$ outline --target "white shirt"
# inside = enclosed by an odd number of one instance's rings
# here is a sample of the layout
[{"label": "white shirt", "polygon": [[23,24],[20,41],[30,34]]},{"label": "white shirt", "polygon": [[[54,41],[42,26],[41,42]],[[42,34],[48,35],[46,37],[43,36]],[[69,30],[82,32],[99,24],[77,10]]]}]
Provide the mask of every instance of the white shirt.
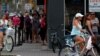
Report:
[{"label": "white shirt", "polygon": [[4,23],[2,19],[0,19],[0,25],[3,25]]},{"label": "white shirt", "polygon": [[[92,20],[92,24],[96,24],[94,23],[98,24],[99,22],[98,18],[96,18]],[[93,26],[92,28],[93,32],[98,32],[98,26]]]}]

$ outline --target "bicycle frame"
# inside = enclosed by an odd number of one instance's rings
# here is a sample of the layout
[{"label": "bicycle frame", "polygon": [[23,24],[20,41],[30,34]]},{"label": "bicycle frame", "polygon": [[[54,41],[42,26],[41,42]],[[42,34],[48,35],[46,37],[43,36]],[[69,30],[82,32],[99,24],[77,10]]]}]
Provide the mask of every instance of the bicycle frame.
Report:
[{"label": "bicycle frame", "polygon": [[[85,49],[90,50],[91,48],[92,52],[93,52],[94,56],[96,56],[96,55],[93,48],[92,41],[91,40],[92,40],[92,37],[89,34],[86,33],[81,33],[81,37],[85,40],[85,43],[84,43],[85,45],[84,45],[85,46],[82,51],[80,52],[80,50],[78,50],[79,48],[78,48],[79,46],[76,46],[75,49],[77,50],[75,52],[79,54],[79,56],[81,56],[84,53],[84,51],[86,51]],[[71,43],[73,40],[72,40],[68,38],[66,39],[66,42],[67,44],[66,44],[66,47],[69,47],[68,51],[70,49],[70,51],[72,51],[72,47],[71,47],[72,43]],[[77,49],[76,48],[77,48]],[[80,53],[79,52],[80,52]]]},{"label": "bicycle frame", "polygon": [[53,43],[54,39],[55,38],[57,37],[57,32],[53,32],[55,33],[51,33],[51,40]]},{"label": "bicycle frame", "polygon": [[96,56],[95,52],[94,51],[92,43],[92,39],[91,35],[84,33],[82,33],[82,36],[85,41],[85,46],[81,52],[80,54],[81,56],[84,52],[86,48],[87,52],[88,50],[92,50],[94,56]]},{"label": "bicycle frame", "polygon": [[[10,27],[8,27],[5,32],[6,33],[4,38],[3,41],[4,39],[3,44],[4,45],[2,49],[5,47],[5,49],[9,52],[11,52],[13,49],[14,41],[13,43],[14,34],[14,30]],[[10,50],[9,47],[8,48],[9,44],[11,44],[10,46]],[[1,51],[2,51],[2,50],[1,49]]]}]

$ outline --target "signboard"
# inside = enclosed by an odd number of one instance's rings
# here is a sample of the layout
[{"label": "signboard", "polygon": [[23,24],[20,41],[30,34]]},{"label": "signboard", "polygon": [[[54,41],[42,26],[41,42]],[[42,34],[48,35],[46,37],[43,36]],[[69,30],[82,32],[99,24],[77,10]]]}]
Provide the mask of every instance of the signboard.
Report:
[{"label": "signboard", "polygon": [[100,0],[89,0],[89,12],[100,12]]}]

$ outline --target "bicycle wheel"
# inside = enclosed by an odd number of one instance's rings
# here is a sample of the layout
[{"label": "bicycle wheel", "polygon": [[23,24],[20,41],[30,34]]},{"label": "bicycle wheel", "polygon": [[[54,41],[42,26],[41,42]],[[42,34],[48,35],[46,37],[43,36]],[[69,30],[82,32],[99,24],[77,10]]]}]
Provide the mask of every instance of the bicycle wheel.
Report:
[{"label": "bicycle wheel", "polygon": [[53,53],[56,53],[55,48],[55,44],[52,42],[51,41],[51,46]]},{"label": "bicycle wheel", "polygon": [[67,48],[63,48],[59,54],[58,52],[58,56],[71,56],[72,52],[72,51],[70,47],[65,47]]},{"label": "bicycle wheel", "polygon": [[56,37],[52,36],[50,40],[51,42],[51,47],[53,52],[56,53],[57,41]]},{"label": "bicycle wheel", "polygon": [[95,48],[92,48],[86,52],[86,56],[100,56],[98,53]]},{"label": "bicycle wheel", "polygon": [[14,46],[13,38],[11,36],[7,36],[6,40],[5,47],[8,52],[11,52],[13,50]]},{"label": "bicycle wheel", "polygon": [[[63,45],[61,41],[63,40],[59,39],[61,40],[57,39],[57,45],[59,49],[58,54],[58,56],[60,56],[64,55],[65,52],[65,48],[64,50],[65,46],[63,46]],[[64,52],[62,52],[63,50]]]},{"label": "bicycle wheel", "polygon": [[67,46],[66,48],[62,49],[62,51],[60,55],[58,56],[79,56],[79,54],[73,50],[73,48]]}]

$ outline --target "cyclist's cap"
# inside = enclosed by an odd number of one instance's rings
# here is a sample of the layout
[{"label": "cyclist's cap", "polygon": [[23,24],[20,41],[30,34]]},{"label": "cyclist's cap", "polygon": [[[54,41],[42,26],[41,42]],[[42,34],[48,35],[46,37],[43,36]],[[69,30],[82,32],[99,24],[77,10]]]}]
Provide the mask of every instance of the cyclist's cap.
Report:
[{"label": "cyclist's cap", "polygon": [[85,16],[80,13],[76,13],[75,17],[82,17]]}]

